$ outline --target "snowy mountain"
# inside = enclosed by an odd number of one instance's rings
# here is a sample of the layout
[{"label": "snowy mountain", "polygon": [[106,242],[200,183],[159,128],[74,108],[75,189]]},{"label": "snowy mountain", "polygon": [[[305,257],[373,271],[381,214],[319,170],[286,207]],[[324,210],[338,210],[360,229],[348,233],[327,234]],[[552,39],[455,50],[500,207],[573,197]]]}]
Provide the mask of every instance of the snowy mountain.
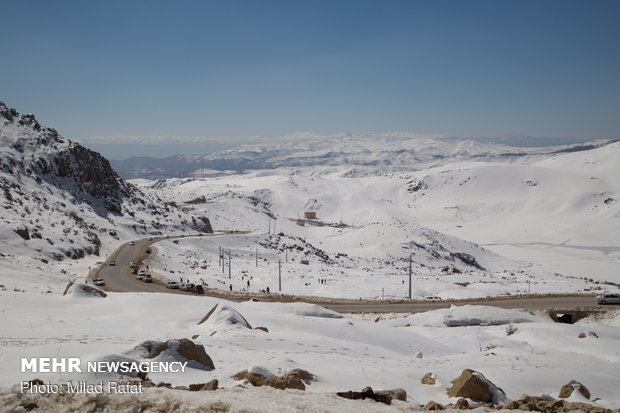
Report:
[{"label": "snowy mountain", "polygon": [[8,267],[22,268],[45,264],[51,261],[75,260],[91,255],[100,256],[118,241],[144,234],[157,234],[190,230],[203,230],[209,219],[192,216],[178,209],[172,202],[164,203],[155,192],[138,188],[119,177],[106,159],[99,154],[66,139],[53,129],[41,126],[33,115],[22,115],[0,102],[0,185],[2,189],[0,216],[0,238],[3,244],[1,260]]},{"label": "snowy mountain", "polygon": [[[286,293],[347,297],[405,296],[409,255],[416,279],[412,294],[417,297],[438,296],[445,298],[473,297],[532,291],[552,293],[596,290],[615,287],[620,281],[620,247],[617,243],[620,211],[620,143],[616,142],[593,149],[523,157],[517,162],[481,161],[457,161],[418,171],[390,171],[380,167],[326,166],[264,170],[207,178],[131,181],[142,187],[160,190],[163,195],[200,214],[208,215],[216,228],[251,231],[252,235],[219,237],[217,245],[200,241],[162,242],[158,247],[161,255],[150,265],[164,273],[172,266],[196,281],[204,279],[220,287],[246,288],[244,277],[236,277],[231,281],[218,279],[217,252],[219,245],[231,252],[237,273],[252,275],[258,288],[273,287],[274,264],[288,256]],[[308,211],[315,211],[317,219],[296,223]],[[255,249],[268,265],[254,267]],[[326,278],[329,282],[317,284],[317,280]],[[309,265],[299,265],[302,259],[309,261]]]},{"label": "snowy mountain", "polygon": [[348,134],[323,136],[310,133],[304,133],[256,144],[246,144],[229,150],[225,150],[202,156],[194,155],[179,155],[161,159],[143,157],[111,162],[124,178],[143,178],[198,177],[219,175],[213,171],[230,171],[239,172],[264,169],[313,167],[320,166],[350,166],[388,169],[389,170],[418,170],[460,160],[504,160],[518,160],[529,155],[545,155],[567,151],[578,151],[591,149],[607,144],[612,141],[599,141],[583,144],[542,147],[517,147],[491,142],[482,142],[472,139],[459,139],[401,133],[356,136]]}]

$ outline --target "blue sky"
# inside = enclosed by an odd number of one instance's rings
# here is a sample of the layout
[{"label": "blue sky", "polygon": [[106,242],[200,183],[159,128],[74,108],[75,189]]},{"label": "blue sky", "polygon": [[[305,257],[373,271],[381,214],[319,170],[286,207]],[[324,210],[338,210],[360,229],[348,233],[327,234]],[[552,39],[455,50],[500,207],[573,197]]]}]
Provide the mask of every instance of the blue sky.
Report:
[{"label": "blue sky", "polygon": [[[505,136],[520,135],[584,139],[620,137],[620,1],[318,1],[77,1],[13,1],[2,3],[0,78],[0,100],[22,112],[36,113],[38,119],[72,139],[86,141],[114,159],[142,153],[159,156],[203,150],[243,141],[247,137],[277,137],[305,130],[323,134],[348,132],[356,134],[398,131],[457,136]],[[144,136],[171,137],[165,145],[146,145]]]}]

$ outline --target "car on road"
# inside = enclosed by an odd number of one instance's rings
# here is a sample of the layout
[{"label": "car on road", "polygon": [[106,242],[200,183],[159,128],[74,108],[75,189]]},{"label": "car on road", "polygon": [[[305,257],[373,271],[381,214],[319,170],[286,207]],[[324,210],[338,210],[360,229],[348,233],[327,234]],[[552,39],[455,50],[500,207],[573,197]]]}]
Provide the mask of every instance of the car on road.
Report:
[{"label": "car on road", "polygon": [[180,287],[181,290],[186,291],[191,291],[191,290],[194,285],[195,284],[189,283],[182,283]]},{"label": "car on road", "polygon": [[109,266],[115,266],[116,264],[115,260],[110,260],[109,262]]},{"label": "car on road", "polygon": [[138,267],[136,266],[132,267],[131,270],[132,274],[138,274]]},{"label": "car on road", "polygon": [[137,279],[140,280],[144,280],[145,274],[146,276],[145,270],[141,269],[137,272]]},{"label": "car on road", "polygon": [[168,281],[166,284],[166,288],[173,289],[179,289],[179,285],[178,282],[174,281]]},{"label": "car on road", "polygon": [[202,285],[192,285],[192,286],[190,289],[191,292],[197,294],[202,294],[204,293],[204,289],[203,289]]},{"label": "car on road", "polygon": [[597,296],[597,303],[605,305],[606,304],[620,304],[620,294],[616,293],[606,293],[608,294],[604,294]]},{"label": "car on road", "polygon": [[99,286],[104,286],[105,284],[105,282],[103,278],[98,278],[93,280],[94,285]]},{"label": "car on road", "polygon": [[135,244],[134,240],[133,242],[132,240],[130,243],[131,246],[134,246]]},{"label": "car on road", "polygon": [[146,253],[151,253],[152,251],[153,250],[149,247],[147,248],[146,249]]},{"label": "car on road", "polygon": [[153,237],[149,237],[148,240],[149,241],[153,241]]},{"label": "car on road", "polygon": [[144,282],[148,283],[152,283],[153,281],[152,276],[149,274],[145,274],[143,280]]}]

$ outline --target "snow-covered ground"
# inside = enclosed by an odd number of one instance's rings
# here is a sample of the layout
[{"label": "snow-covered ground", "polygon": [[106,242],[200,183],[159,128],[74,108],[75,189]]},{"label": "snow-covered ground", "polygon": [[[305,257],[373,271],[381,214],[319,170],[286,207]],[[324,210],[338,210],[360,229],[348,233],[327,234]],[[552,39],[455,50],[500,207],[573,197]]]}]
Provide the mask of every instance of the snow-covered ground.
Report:
[{"label": "snow-covered ground", "polygon": [[[432,400],[445,404],[456,401],[445,394],[450,381],[466,368],[476,369],[504,390],[509,398],[518,399],[523,394],[557,396],[561,387],[573,378],[587,386],[596,405],[613,408],[620,407],[618,368],[620,364],[618,314],[608,314],[606,323],[589,320],[573,325],[553,323],[549,318],[521,311],[469,306],[459,307],[406,316],[376,317],[346,317],[314,305],[300,303],[228,302],[212,298],[151,293],[113,293],[104,298],[82,294],[75,285],[66,296],[7,291],[0,293],[1,330],[0,339],[0,387],[8,387],[36,377],[46,382],[117,380],[118,375],[86,373],[20,373],[20,357],[79,357],[83,362],[101,360],[141,360],[134,348],[147,340],[164,340],[196,337],[194,341],[205,346],[215,365],[215,370],[189,368],[183,373],[154,373],[149,375],[154,382],[165,381],[175,386],[219,380],[220,387],[231,389],[239,383],[231,376],[245,369],[263,370],[276,375],[298,367],[311,372],[317,379],[305,388],[308,393],[326,394],[371,386],[376,389],[404,388],[407,392],[408,402],[416,406]],[[429,371],[438,379],[435,385],[423,385],[420,380]],[[153,361],[178,360],[178,355],[163,353]],[[206,322],[197,324],[216,304],[217,308]],[[506,329],[511,323],[517,331],[508,336]],[[252,327],[267,327],[267,332]]]},{"label": "snow-covered ground", "polygon": [[[620,282],[620,247],[617,236],[620,230],[620,142],[592,150],[544,157],[521,158],[518,162],[457,162],[418,172],[387,172],[378,168],[329,167],[265,170],[244,174],[202,179],[173,179],[165,181],[134,180],[136,184],[162,193],[194,214],[209,216],[215,229],[250,231],[249,235],[236,234],[207,240],[187,239],[159,243],[151,265],[158,273],[174,280],[181,278],[218,288],[244,290],[257,291],[269,287],[272,292],[278,288],[278,261],[282,261],[282,292],[294,294],[351,297],[405,297],[408,293],[409,256],[413,257],[413,297],[465,298],[508,294],[605,291],[616,291]],[[295,221],[307,211],[315,211],[320,222],[338,226],[297,225]],[[222,273],[218,256],[221,245],[226,263]],[[479,267],[457,257],[462,254],[474,258]],[[232,267],[228,278],[228,251],[231,252]],[[258,250],[259,262],[256,266],[255,254]]]},{"label": "snow-covered ground", "polygon": [[[277,393],[298,406],[344,405],[342,410],[375,411],[367,402],[334,401],[333,392],[347,390],[405,388],[410,399],[403,409],[433,400],[448,404],[446,386],[465,368],[477,369],[514,399],[524,394],[557,396],[560,387],[574,378],[589,387],[595,405],[620,408],[619,350],[620,318],[616,312],[570,325],[553,323],[546,316],[484,307],[455,307],[416,315],[342,316],[313,305],[251,302],[237,304],[206,297],[149,293],[112,293],[104,298],[79,293],[79,284],[62,296],[67,281],[79,280],[123,242],[152,235],[194,235],[209,220],[220,234],[206,237],[173,238],[156,243],[147,264],[153,272],[171,279],[205,283],[224,290],[279,291],[278,269],[281,264],[282,293],[355,298],[406,298],[411,257],[414,298],[437,297],[448,299],[538,293],[618,291],[620,283],[620,142],[574,153],[509,155],[488,145],[418,142],[406,147],[391,148],[396,141],[387,136],[375,152],[370,137],[359,145],[343,136],[335,152],[326,151],[321,142],[310,142],[304,155],[296,158],[294,146],[274,151],[255,148],[247,153],[262,162],[273,156],[275,169],[192,179],[134,180],[135,187],[127,184],[105,167],[107,161],[60,138],[55,131],[40,127],[33,117],[14,115],[3,109],[0,159],[2,188],[0,234],[0,388],[37,377],[50,382],[114,380],[116,374],[21,374],[20,357],[79,357],[84,361],[141,359],[139,347],[144,341],[190,338],[205,346],[217,367],[212,371],[192,367],[183,374],[151,373],[151,380],[185,385],[217,379],[227,390],[216,397],[236,394],[234,374],[246,368],[276,374],[300,367],[317,376],[306,392],[319,395],[309,400],[291,392]],[[96,182],[97,171],[107,171],[113,194],[86,195]],[[275,391],[254,389],[239,398],[268,406]],[[95,170],[75,168],[82,156],[103,166]],[[427,371],[436,375],[436,385],[424,385],[419,381]],[[307,211],[316,211],[317,219],[297,224]],[[173,391],[160,389],[150,391],[155,401]],[[163,353],[156,360],[176,360],[179,354]],[[217,309],[205,323],[199,322],[217,303]],[[200,396],[181,394],[191,405]],[[220,268],[220,247],[226,263]]]}]

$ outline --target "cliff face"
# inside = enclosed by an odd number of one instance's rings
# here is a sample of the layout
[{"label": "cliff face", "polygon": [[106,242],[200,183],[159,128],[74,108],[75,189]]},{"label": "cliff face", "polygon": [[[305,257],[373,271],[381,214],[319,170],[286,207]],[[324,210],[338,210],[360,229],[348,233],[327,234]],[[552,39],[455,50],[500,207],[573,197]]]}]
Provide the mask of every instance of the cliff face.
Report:
[{"label": "cliff face", "polygon": [[161,200],[157,190],[143,190],[123,180],[112,168],[109,161],[98,153],[62,137],[56,130],[41,126],[33,115],[22,115],[0,101],[0,239],[6,246],[5,250],[18,256],[39,256],[42,261],[49,259],[61,260],[67,257],[78,259],[90,254],[99,255],[101,247],[106,245],[107,241],[116,241],[146,235],[156,235],[192,230],[206,232],[211,229],[208,218],[193,217],[172,202],[167,203]]},{"label": "cliff face", "polygon": [[121,179],[112,168],[108,160],[99,154],[78,144],[62,138],[55,129],[42,127],[33,115],[21,115],[15,110],[0,102],[0,126],[2,131],[1,140],[3,150],[0,156],[0,169],[16,177],[24,176],[34,178],[39,184],[43,180],[60,189],[67,190],[71,195],[84,199],[95,207],[118,214],[122,213],[121,205],[123,198],[138,195],[138,189]]}]

